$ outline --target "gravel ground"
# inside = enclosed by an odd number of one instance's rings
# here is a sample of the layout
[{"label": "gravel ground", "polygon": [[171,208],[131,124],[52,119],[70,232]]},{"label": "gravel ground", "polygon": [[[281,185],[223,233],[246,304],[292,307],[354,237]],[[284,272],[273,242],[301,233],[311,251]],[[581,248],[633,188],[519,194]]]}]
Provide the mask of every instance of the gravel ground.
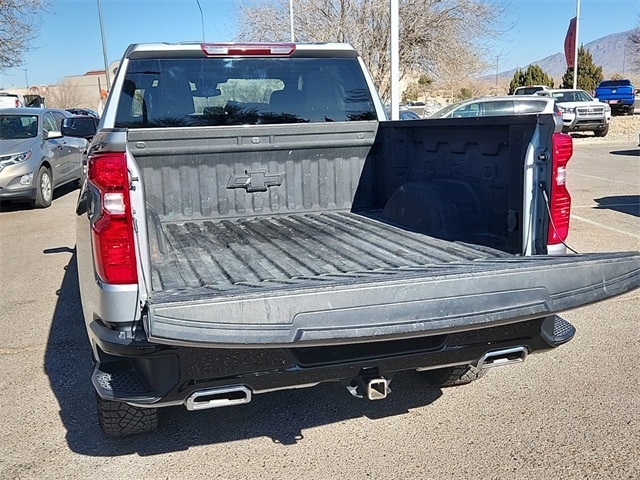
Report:
[{"label": "gravel ground", "polygon": [[611,122],[609,131],[606,137],[595,137],[592,132],[576,133],[571,134],[573,138],[581,143],[588,143],[623,142],[627,141],[631,143],[635,146],[638,145],[638,136],[640,132],[640,115],[630,116],[613,116]]}]

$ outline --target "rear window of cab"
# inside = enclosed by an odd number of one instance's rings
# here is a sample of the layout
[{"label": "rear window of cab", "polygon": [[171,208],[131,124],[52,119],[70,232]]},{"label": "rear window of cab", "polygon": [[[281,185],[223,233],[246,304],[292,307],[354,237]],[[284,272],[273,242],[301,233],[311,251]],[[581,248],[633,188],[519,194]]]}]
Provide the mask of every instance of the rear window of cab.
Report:
[{"label": "rear window of cab", "polygon": [[289,57],[285,58],[227,58],[133,59],[129,61],[116,116],[116,127],[147,128],[185,126],[202,126],[352,121],[377,119],[374,103],[359,64],[356,58],[311,58]]}]

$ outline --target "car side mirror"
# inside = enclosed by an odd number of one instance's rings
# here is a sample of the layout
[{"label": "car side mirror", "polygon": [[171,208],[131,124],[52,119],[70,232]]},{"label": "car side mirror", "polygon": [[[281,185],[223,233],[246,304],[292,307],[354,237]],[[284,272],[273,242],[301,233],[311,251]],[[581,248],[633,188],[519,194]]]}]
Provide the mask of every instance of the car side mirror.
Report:
[{"label": "car side mirror", "polygon": [[63,136],[61,132],[52,130],[53,131],[46,131],[45,129],[44,134],[44,139],[46,140],[60,138]]},{"label": "car side mirror", "polygon": [[62,135],[72,137],[83,138],[89,140],[94,136],[97,130],[96,119],[89,116],[78,116],[74,117],[63,119],[61,131]]}]

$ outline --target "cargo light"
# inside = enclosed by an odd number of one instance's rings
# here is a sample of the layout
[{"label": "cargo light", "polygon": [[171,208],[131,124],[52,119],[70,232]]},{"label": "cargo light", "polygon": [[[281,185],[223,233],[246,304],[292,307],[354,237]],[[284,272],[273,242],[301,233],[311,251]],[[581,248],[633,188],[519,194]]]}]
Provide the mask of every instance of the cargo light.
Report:
[{"label": "cargo light", "polygon": [[566,239],[568,235],[571,205],[571,198],[566,186],[566,167],[573,154],[573,142],[570,135],[563,133],[554,133],[552,137],[552,177],[549,206],[550,214],[550,223],[547,240],[549,245],[553,245],[563,243]]},{"label": "cargo light", "polygon": [[129,190],[129,178],[125,153],[111,153],[97,154],[89,157],[87,175],[89,184],[95,187],[100,195],[97,203],[99,210],[92,221],[92,231],[93,253],[98,276],[105,282],[111,284],[126,284],[137,283],[137,272],[135,254],[133,224]]},{"label": "cargo light", "polygon": [[202,51],[208,56],[290,56],[295,50],[295,44],[291,43],[221,43],[217,44],[201,44]]}]

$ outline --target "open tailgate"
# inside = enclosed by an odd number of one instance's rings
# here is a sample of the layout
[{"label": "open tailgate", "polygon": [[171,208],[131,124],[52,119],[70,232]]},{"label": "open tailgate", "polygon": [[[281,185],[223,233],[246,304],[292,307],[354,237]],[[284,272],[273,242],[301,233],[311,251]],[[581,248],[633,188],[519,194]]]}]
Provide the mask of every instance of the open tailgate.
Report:
[{"label": "open tailgate", "polygon": [[640,286],[640,252],[503,258],[405,268],[390,269],[292,280],[286,284],[249,289],[245,286],[214,292],[206,288],[159,292],[150,299],[145,324],[149,339],[158,343],[245,346],[325,345],[369,341],[376,338],[404,338],[446,333],[500,325],[548,315],[606,299],[629,291]]}]

